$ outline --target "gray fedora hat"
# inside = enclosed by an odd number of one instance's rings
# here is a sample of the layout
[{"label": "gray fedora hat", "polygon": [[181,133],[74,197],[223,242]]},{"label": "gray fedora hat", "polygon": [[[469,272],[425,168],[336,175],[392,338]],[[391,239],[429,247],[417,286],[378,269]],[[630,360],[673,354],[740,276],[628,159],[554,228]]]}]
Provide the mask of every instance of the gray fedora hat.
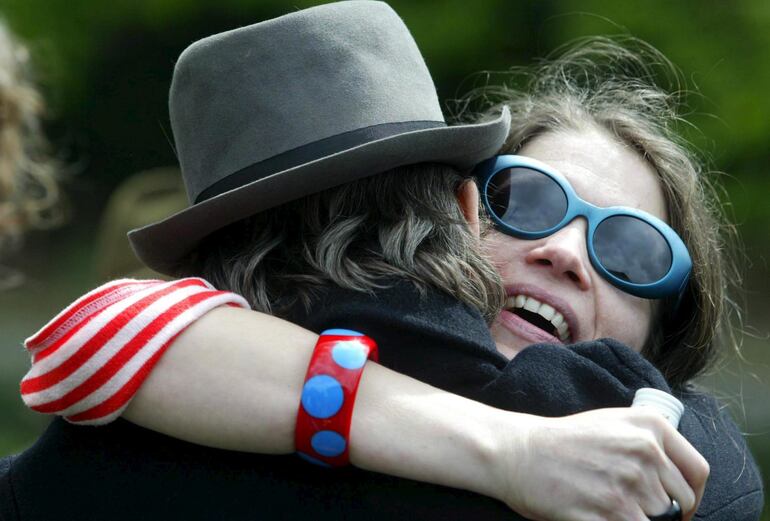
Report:
[{"label": "gray fedora hat", "polygon": [[507,109],[495,120],[479,124],[447,126],[442,114],[433,81],[412,36],[398,15],[385,3],[373,1],[347,1],[319,6],[212,36],[193,43],[181,55],[175,67],[170,93],[170,120],[190,206],[168,218],[130,232],[128,237],[138,258],[153,270],[170,275],[184,274],[189,254],[203,238],[226,225],[290,201],[400,166],[425,162],[444,163],[464,170],[495,154],[505,141],[511,122]]}]

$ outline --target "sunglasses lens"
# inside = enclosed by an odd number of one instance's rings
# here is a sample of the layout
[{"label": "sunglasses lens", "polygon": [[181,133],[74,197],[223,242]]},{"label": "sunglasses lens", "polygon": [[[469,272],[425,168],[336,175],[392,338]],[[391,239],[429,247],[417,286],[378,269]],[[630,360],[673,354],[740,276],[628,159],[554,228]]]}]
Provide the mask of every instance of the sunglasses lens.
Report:
[{"label": "sunglasses lens", "polygon": [[487,186],[487,196],[491,210],[497,218],[515,229],[527,232],[540,232],[556,226],[563,218],[567,210],[567,197],[559,185],[550,177],[533,169],[517,167],[499,171],[490,180]]},{"label": "sunglasses lens", "polygon": [[618,215],[606,219],[597,226],[593,239],[595,253],[601,263],[610,273],[623,280],[636,284],[647,284],[659,281],[668,273],[672,263],[672,253],[667,241],[654,227],[635,217]]}]

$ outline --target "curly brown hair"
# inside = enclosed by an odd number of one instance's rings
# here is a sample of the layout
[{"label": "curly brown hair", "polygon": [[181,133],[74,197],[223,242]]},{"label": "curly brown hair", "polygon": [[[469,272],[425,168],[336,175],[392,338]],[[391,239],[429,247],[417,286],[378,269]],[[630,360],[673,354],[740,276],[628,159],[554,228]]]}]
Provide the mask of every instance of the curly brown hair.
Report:
[{"label": "curly brown hair", "polygon": [[198,249],[191,274],[203,276],[217,287],[237,292],[245,297],[254,309],[282,316],[298,302],[309,308],[314,291],[331,285],[371,293],[392,277],[410,279],[421,292],[430,287],[440,290],[477,310],[488,320],[493,320],[505,300],[500,277],[490,262],[480,251],[477,239],[471,232],[455,196],[459,187],[470,180],[449,166],[424,163],[397,168],[296,200],[235,223],[211,235]]}]

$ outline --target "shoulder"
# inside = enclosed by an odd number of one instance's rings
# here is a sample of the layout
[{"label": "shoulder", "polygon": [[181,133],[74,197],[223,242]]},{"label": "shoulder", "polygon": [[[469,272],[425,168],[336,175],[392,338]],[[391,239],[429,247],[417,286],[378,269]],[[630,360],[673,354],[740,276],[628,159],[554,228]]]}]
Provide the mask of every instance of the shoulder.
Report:
[{"label": "shoulder", "polygon": [[726,404],[720,401],[707,391],[689,383],[685,388],[675,390],[674,394],[682,401],[686,408],[685,414],[690,422],[697,422],[704,435],[708,436],[708,441],[715,445],[724,435],[735,439],[734,448],[741,449],[746,446],[739,428],[733,419]]},{"label": "shoulder", "polygon": [[392,369],[440,388],[461,394],[471,388],[483,386],[508,362],[497,350],[481,314],[448,295],[434,289],[418,287],[410,281],[401,279],[385,279],[375,291],[367,292],[335,287],[327,288],[305,310],[296,305],[288,319],[308,329],[318,332],[331,328],[342,328],[358,331],[374,339],[379,346],[379,362]]},{"label": "shoulder", "polygon": [[15,500],[11,480],[11,469],[16,456],[9,456],[0,459],[0,521],[7,521],[16,520],[18,516],[15,507]]},{"label": "shoulder", "polygon": [[407,335],[439,339],[448,345],[471,344],[488,351],[496,351],[487,326],[478,310],[473,309],[443,292],[427,287],[419,287],[408,279],[383,279],[377,289],[369,292],[333,287],[324,290],[317,301],[313,303],[310,310],[297,317],[307,327],[319,331],[327,327],[340,327],[351,322],[358,323],[369,328],[383,338],[400,337]]},{"label": "shoulder", "polygon": [[711,471],[705,494],[698,513],[698,519],[718,521],[722,519],[741,520],[754,520],[760,517],[764,501],[763,485],[758,467],[738,426],[730,415],[727,406],[705,391],[690,385],[676,393],[685,405],[686,409],[679,428],[685,436],[710,464]]}]

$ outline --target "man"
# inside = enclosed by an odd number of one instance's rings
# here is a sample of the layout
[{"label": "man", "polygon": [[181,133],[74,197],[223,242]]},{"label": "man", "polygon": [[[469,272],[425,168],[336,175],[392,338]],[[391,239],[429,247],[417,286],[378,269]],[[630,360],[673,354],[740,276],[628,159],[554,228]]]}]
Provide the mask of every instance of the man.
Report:
[{"label": "man", "polygon": [[[176,65],[170,96],[171,121],[191,207],[171,217],[131,234],[136,253],[149,267],[165,273],[233,277],[234,284],[255,307],[299,318],[308,302],[330,286],[374,288],[388,275],[399,288],[405,278],[418,281],[422,288],[440,289],[462,301],[452,306],[488,340],[479,310],[490,311],[496,306],[494,271],[475,249],[475,240],[457,202],[456,191],[471,187],[459,173],[498,151],[508,133],[508,112],[485,124],[446,126],[430,75],[408,30],[386,3],[347,2],[317,7],[207,38],[188,47]],[[247,456],[186,444],[121,421],[100,429],[78,428],[56,420],[33,448],[13,460],[3,460],[0,512],[22,519],[126,519],[172,517],[191,519],[319,516],[333,518],[372,516],[383,518],[433,512],[438,503],[458,517],[482,513],[510,519],[511,511],[502,503],[465,492],[407,481],[351,468],[337,474],[332,488],[326,470],[311,466],[293,456]],[[348,258],[352,263],[326,270],[301,261],[297,250],[312,242],[329,252],[328,260]],[[365,211],[377,227],[355,227],[355,213]],[[425,269],[430,261],[442,262],[455,279]],[[255,252],[267,260],[255,270],[244,269]],[[389,237],[390,248],[380,249],[374,244],[381,232]],[[399,224],[408,222],[415,228],[404,234]],[[418,238],[417,252],[407,249]],[[307,327],[321,326],[308,317]],[[489,340],[488,355],[497,357]]]}]

